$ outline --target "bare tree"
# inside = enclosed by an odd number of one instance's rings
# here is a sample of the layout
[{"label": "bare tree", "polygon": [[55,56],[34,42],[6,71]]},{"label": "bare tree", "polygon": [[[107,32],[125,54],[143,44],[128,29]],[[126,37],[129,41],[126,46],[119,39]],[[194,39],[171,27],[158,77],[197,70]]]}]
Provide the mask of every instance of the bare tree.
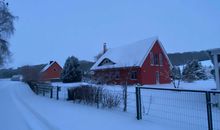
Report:
[{"label": "bare tree", "polygon": [[[134,68],[136,67],[126,67],[124,68],[127,73],[124,78],[124,82],[122,83],[123,95],[124,106],[123,111],[125,111],[126,113],[127,109],[127,104],[128,94],[128,90],[129,80],[131,79],[132,71],[138,71]],[[138,72],[136,72],[136,77],[137,79]],[[134,64],[133,66],[135,66]]]},{"label": "bare tree", "polygon": [[34,67],[30,66],[26,65],[28,66],[23,66],[21,69],[21,73],[23,76],[23,81],[26,82],[37,82],[39,80],[39,76],[40,76],[39,70]]},{"label": "bare tree", "polygon": [[174,88],[179,88],[181,80],[182,80],[182,76],[180,68],[177,66],[173,66],[169,71],[165,71],[161,72],[161,75],[164,79],[171,80],[172,84],[173,84]]},{"label": "bare tree", "polygon": [[7,61],[10,56],[9,44],[8,41],[7,41],[14,32],[15,30],[14,25],[14,21],[16,18],[16,17],[12,15],[8,8],[8,3],[3,0],[0,0],[0,66],[1,68],[6,61],[7,63]]}]

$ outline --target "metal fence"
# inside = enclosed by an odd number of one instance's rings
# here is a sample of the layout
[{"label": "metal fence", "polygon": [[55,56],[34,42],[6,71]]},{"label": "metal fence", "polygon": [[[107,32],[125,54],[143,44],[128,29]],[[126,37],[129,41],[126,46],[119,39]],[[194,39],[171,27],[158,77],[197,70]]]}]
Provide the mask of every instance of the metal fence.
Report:
[{"label": "metal fence", "polygon": [[57,86],[55,87],[48,84],[39,84],[35,83],[37,84],[33,84],[33,86],[31,86],[31,89],[38,95],[40,95],[52,98],[56,98],[58,100],[60,99],[60,95],[61,87]]},{"label": "metal fence", "polygon": [[202,91],[196,90],[174,89],[156,88],[136,87],[136,105],[137,119],[140,120],[140,119],[152,122],[166,126],[172,129],[185,130],[187,129],[192,130],[220,130],[220,106],[217,105],[220,100],[220,91]]}]

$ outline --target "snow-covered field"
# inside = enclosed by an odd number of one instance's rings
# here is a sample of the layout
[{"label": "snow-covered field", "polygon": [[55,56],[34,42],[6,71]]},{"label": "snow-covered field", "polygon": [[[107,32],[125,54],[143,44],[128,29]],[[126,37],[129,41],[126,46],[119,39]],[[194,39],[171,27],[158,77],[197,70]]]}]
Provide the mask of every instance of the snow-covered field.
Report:
[{"label": "snow-covered field", "polygon": [[[0,129],[5,130],[120,130],[124,129],[129,130],[142,130],[146,129],[153,130],[166,130],[166,128],[157,124],[151,122],[141,121],[137,121],[134,115],[132,114],[116,111],[109,110],[97,109],[95,107],[78,104],[74,104],[70,102],[59,101],[52,99],[35,95],[29,88],[26,84],[19,82],[15,82],[7,80],[0,80],[0,104],[1,102],[0,111]],[[168,127],[167,130],[171,130]]]},{"label": "snow-covered field", "polygon": [[[204,93],[184,92],[159,91],[159,90],[141,90],[142,98],[142,103],[143,121],[154,123],[160,125],[169,127],[170,126],[176,129],[181,130],[189,129],[200,130],[207,130],[208,126],[207,121],[206,98]],[[191,83],[180,82],[180,89],[203,90],[211,90],[216,89],[214,79],[202,81],[198,81]],[[135,86],[128,86],[128,114],[133,114],[134,117],[136,113]],[[213,122],[215,130],[220,130],[220,109],[216,107],[213,107]],[[117,85],[104,85],[103,87],[115,93],[122,93],[122,87]],[[53,83],[62,87],[63,93],[69,87],[75,87],[81,85],[78,83],[65,84],[59,83]],[[161,85],[146,85],[143,87],[171,88],[173,88],[172,84],[165,84]],[[212,95],[212,103],[217,103],[217,96]],[[122,105],[120,110],[124,109]],[[81,83],[81,84],[86,85],[86,83]]]}]

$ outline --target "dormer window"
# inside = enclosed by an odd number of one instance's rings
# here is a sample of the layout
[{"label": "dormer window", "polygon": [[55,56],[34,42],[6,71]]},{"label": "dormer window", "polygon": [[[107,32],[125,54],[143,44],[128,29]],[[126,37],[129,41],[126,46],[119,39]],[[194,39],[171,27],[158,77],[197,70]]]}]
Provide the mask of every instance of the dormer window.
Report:
[{"label": "dormer window", "polygon": [[97,66],[110,65],[114,65],[115,63],[110,60],[106,58]]}]

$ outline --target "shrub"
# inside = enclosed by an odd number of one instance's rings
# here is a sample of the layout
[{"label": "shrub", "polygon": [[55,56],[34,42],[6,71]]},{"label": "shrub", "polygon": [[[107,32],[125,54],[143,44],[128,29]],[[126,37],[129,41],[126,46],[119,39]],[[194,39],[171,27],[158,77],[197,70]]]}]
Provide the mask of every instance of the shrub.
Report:
[{"label": "shrub", "polygon": [[102,107],[105,108],[106,107],[110,108],[117,107],[120,105],[121,101],[121,96],[118,94],[112,93],[109,91],[104,91],[103,95],[102,96],[102,100],[101,104],[102,102]]},{"label": "shrub", "polygon": [[81,103],[82,102],[86,104],[90,104],[92,105],[97,104],[97,106],[102,105],[103,108],[109,108],[118,107],[120,105],[121,101],[120,95],[118,94],[112,93],[108,90],[105,90],[101,87],[84,86],[80,86],[82,87],[70,88],[68,90],[68,100],[70,100],[77,101]]}]

